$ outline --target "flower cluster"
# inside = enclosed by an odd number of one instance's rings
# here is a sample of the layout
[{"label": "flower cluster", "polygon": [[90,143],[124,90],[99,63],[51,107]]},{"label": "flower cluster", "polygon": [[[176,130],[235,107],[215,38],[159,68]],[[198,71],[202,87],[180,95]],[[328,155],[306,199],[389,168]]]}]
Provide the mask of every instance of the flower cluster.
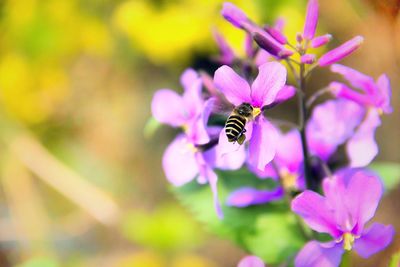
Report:
[{"label": "flower cluster", "polygon": [[[312,231],[329,234],[331,238],[329,242],[310,240],[298,254],[295,260],[295,266],[339,266],[343,252],[354,249],[360,255],[365,258],[385,248],[391,241],[394,234],[393,227],[375,223],[365,228],[366,223],[373,217],[383,190],[379,177],[366,169],[379,151],[374,137],[376,128],[381,124],[380,116],[393,112],[390,103],[391,89],[388,77],[384,73],[376,80],[349,67],[334,63],[349,55],[359,47],[363,40],[362,36],[357,36],[318,58],[308,50],[326,45],[333,37],[329,34],[316,36],[318,17],[318,0],[309,0],[304,28],[296,37],[296,44],[291,44],[283,32],[283,24],[280,19],[275,25],[256,25],[242,10],[230,3],[223,3],[222,16],[234,26],[246,32],[245,46],[246,58],[239,58],[219,32],[214,35],[221,53],[213,59],[222,64],[212,76],[189,69],[182,74],[181,81],[184,91],[182,96],[169,89],[162,89],[156,92],[152,102],[152,115],[160,122],[182,130],[165,151],[162,162],[166,177],[174,186],[181,186],[195,180],[201,184],[209,183],[218,216],[223,220],[223,210],[219,200],[217,186],[218,176],[214,169],[233,170],[245,168],[260,179],[273,179],[277,185],[273,190],[260,189],[249,186],[238,188],[230,193],[226,201],[226,206],[241,208],[289,198],[291,211],[300,216]],[[299,123],[290,122],[291,128],[287,131],[267,117],[267,111],[295,96],[298,95]],[[331,71],[342,76],[350,85],[335,80],[307,99],[306,80],[315,68],[329,66]],[[254,256],[247,256],[238,266],[264,266],[262,260]],[[330,93],[331,99],[315,105],[318,97],[324,93]],[[291,71],[296,79],[295,85],[287,83],[287,71]],[[225,115],[225,124],[214,123],[213,117]],[[318,193],[322,188],[324,197]]]}]

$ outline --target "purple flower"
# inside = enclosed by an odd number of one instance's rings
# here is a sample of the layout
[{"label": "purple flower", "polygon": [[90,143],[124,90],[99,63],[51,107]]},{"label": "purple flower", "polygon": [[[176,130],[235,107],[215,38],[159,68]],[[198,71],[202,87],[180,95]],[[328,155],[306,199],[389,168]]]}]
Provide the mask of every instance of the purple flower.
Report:
[{"label": "purple flower", "polygon": [[315,34],[318,21],[318,13],[319,11],[318,0],[309,0],[308,4],[307,5],[307,9],[305,23],[303,33],[303,37],[308,40],[309,40],[313,39]]},{"label": "purple flower", "polygon": [[237,267],[265,267],[265,265],[261,259],[255,256],[250,255],[252,256],[247,256],[242,259],[241,260],[238,264]]},{"label": "purple flower", "polygon": [[330,85],[333,94],[341,98],[346,98],[356,102],[364,106],[378,109],[380,113],[384,113],[387,114],[392,112],[393,110],[390,103],[391,93],[391,88],[389,79],[386,74],[382,74],[376,81],[371,77],[357,71],[349,67],[338,64],[331,65],[331,71],[342,75],[356,90],[351,89],[344,84],[337,82],[332,82]]},{"label": "purple flower", "polygon": [[378,153],[378,147],[374,139],[375,130],[381,123],[379,115],[383,113],[386,114],[391,113],[393,109],[390,103],[391,93],[391,88],[389,78],[383,73],[375,82],[373,78],[348,67],[337,64],[331,66],[331,71],[341,74],[356,90],[351,89],[343,83],[333,82],[330,85],[331,90],[334,95],[339,98],[348,99],[362,106],[366,109],[364,118],[354,135],[349,141],[346,148],[350,159],[350,166],[355,167],[367,166]]},{"label": "purple flower", "polygon": [[356,36],[350,40],[345,43],[334,49],[329,51],[323,55],[322,55],[318,61],[319,66],[325,66],[330,65],[339,61],[350,54],[358,48],[362,43],[364,39],[362,36]]},{"label": "purple flower", "polygon": [[[214,82],[216,86],[224,95],[228,101],[237,106],[243,103],[249,103],[253,108],[253,112],[255,116],[254,120],[249,121],[246,125],[246,136],[248,137],[249,145],[248,160],[249,164],[263,171],[265,166],[272,160],[275,154],[275,141],[277,134],[274,126],[263,116],[258,116],[261,112],[262,107],[273,104],[286,82],[286,70],[284,66],[276,62],[269,62],[260,66],[258,75],[251,86],[231,68],[227,66],[220,67],[215,73],[214,78]],[[223,130],[220,135],[219,143],[223,148],[226,153],[236,150],[240,144],[229,142]]]},{"label": "purple flower", "polygon": [[[336,150],[338,146],[344,144],[349,138],[353,136],[357,126],[361,123],[365,115],[365,110],[357,104],[351,101],[343,99],[336,100],[329,100],[315,107],[306,128],[307,140],[312,154],[316,155],[326,162]],[[361,150],[357,153],[368,153],[368,151]]]},{"label": "purple flower", "polygon": [[201,96],[202,83],[201,79],[195,71],[191,69],[187,69],[181,76],[181,83],[184,89],[184,92],[182,96],[178,95],[175,91],[168,89],[161,89],[156,92],[153,98],[151,106],[153,116],[158,121],[169,125],[173,127],[182,127],[190,138],[192,140],[197,144],[203,144],[209,142],[209,137],[205,128],[204,119],[204,115],[208,115],[203,112],[204,108],[204,101]]},{"label": "purple flower", "polygon": [[382,194],[382,185],[378,177],[371,173],[360,169],[346,169],[339,172],[331,178],[326,178],[323,182],[324,197],[315,192],[307,190],[296,197],[292,202],[292,210],[304,219],[305,223],[315,231],[329,234],[333,239],[331,242],[323,243],[316,241],[311,241],[306,244],[296,257],[295,262],[295,267],[315,267],[319,266],[330,267],[339,266],[343,252],[354,249],[361,257],[366,258],[384,249],[391,241],[394,234],[394,230],[392,226],[387,226],[377,223],[373,223],[369,228],[365,228],[365,224],[373,217]]},{"label": "purple flower", "polygon": [[241,167],[245,160],[245,154],[243,149],[239,150],[234,153],[223,158],[219,156],[221,150],[219,146],[214,147],[203,151],[201,145],[210,141],[210,136],[216,137],[221,130],[220,128],[208,128],[206,127],[209,116],[214,105],[214,98],[204,101],[201,96],[201,80],[194,70],[187,70],[181,77],[181,82],[185,90],[182,97],[173,91],[168,89],[161,89],[155,93],[152,103],[152,108],[153,116],[159,121],[175,127],[183,127],[184,133],[177,136],[167,148],[163,156],[162,163],[165,174],[169,182],[176,186],[181,186],[191,181],[196,177],[200,183],[209,183],[213,194],[215,206],[218,215],[222,218],[222,211],[218,201],[217,184],[217,176],[213,170],[214,168],[229,169],[237,169]]}]

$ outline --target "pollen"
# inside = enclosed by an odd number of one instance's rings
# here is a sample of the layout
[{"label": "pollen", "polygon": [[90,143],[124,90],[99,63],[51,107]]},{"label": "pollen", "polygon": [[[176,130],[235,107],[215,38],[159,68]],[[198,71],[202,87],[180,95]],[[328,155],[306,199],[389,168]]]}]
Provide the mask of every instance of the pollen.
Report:
[{"label": "pollen", "polygon": [[351,250],[355,240],[354,234],[353,236],[352,234],[347,232],[343,234],[343,248],[348,251],[350,251]]},{"label": "pollen", "polygon": [[257,107],[253,107],[253,116],[254,118],[258,116],[261,112],[261,109]]}]

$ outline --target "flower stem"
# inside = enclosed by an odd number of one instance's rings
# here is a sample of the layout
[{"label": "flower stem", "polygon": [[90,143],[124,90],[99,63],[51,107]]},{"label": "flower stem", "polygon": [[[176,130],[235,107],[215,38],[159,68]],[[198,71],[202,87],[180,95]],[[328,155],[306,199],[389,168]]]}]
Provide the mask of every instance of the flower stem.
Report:
[{"label": "flower stem", "polygon": [[305,68],[304,64],[300,64],[299,85],[300,93],[298,93],[299,111],[299,123],[301,139],[303,153],[304,171],[305,175],[306,185],[308,189],[314,190],[315,185],[312,180],[311,173],[309,158],[309,154],[307,142],[306,131],[306,126],[305,128],[306,123],[307,111],[306,106],[305,89],[306,85]]}]

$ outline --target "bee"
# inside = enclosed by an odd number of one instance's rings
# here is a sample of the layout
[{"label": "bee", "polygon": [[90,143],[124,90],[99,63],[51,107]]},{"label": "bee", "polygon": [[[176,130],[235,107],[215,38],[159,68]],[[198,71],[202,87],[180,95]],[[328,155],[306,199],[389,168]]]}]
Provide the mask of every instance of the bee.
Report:
[{"label": "bee", "polygon": [[245,126],[247,122],[253,118],[253,107],[248,103],[244,103],[234,108],[234,109],[227,119],[225,126],[225,132],[229,142],[237,142],[241,145],[243,144],[246,138],[246,131]]}]

